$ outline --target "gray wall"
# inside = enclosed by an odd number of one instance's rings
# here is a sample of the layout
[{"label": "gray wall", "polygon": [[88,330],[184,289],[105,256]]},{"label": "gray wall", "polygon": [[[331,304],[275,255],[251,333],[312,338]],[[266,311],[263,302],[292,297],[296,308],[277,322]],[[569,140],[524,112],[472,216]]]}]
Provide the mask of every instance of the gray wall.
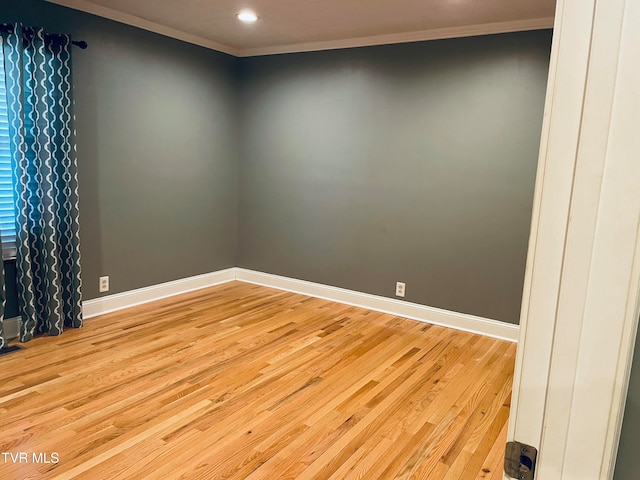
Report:
[{"label": "gray wall", "polygon": [[[237,59],[37,0],[0,0],[0,23],[19,21],[89,41],[87,51],[74,50],[74,66],[81,206],[81,229],[84,299],[97,297],[97,276],[108,274],[115,293],[237,265],[392,297],[395,280],[407,281],[407,300],[517,323],[521,294],[551,32],[535,32],[384,47],[242,59],[241,112],[246,142],[242,153],[238,253],[236,262],[236,183],[239,146]],[[640,468],[636,440],[640,435],[640,351],[637,346],[614,479],[634,480]],[[7,266],[7,316],[15,315],[15,264],[10,261]]]},{"label": "gray wall", "polygon": [[74,49],[74,82],[80,191],[81,248],[84,299],[98,297],[98,276],[110,275],[111,294],[230,267],[235,264],[238,133],[236,58],[38,0],[6,1],[0,2],[0,22],[20,21],[28,25],[44,26],[51,32],[68,33],[89,43],[88,50]]},{"label": "gray wall", "polygon": [[513,323],[518,323],[551,41],[549,30],[420,43],[251,58],[241,60],[243,145],[240,174],[238,266],[390,297],[394,296],[396,280],[407,283],[405,300]]},{"label": "gray wall", "polygon": [[614,480],[637,480],[640,476],[640,456],[638,452],[640,440],[640,336],[637,335],[629,387],[623,421],[623,425],[614,476]]},{"label": "gray wall", "polygon": [[242,60],[38,0],[1,3],[0,21],[20,21],[89,41],[90,49],[73,51],[78,142],[84,298],[96,298],[98,275],[111,276],[111,294],[238,265],[245,267],[392,297],[396,280],[406,282],[408,301],[517,323],[521,295],[551,32],[531,32],[410,44],[246,59]]}]

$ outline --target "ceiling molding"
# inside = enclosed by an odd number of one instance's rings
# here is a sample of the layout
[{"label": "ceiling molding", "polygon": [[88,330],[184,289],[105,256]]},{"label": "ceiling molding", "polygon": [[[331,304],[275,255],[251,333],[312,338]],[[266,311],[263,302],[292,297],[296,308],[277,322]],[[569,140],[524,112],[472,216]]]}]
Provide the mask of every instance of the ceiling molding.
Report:
[{"label": "ceiling molding", "polygon": [[218,51],[238,57],[241,53],[238,49],[195,35],[191,34],[169,27],[132,15],[102,6],[91,3],[85,0],[45,0],[48,2],[88,13],[145,30]]},{"label": "ceiling molding", "polygon": [[245,57],[349,48],[414,42],[430,40],[464,37],[553,28],[554,18],[550,17],[504,22],[481,24],[437,29],[334,40],[243,49],[239,49],[147,20],[143,18],[128,14],[106,7],[94,4],[86,0],[45,0],[48,2],[88,13],[190,43],[239,57]]},{"label": "ceiling molding", "polygon": [[370,46],[413,42],[494,34],[554,28],[554,17],[548,17],[535,19],[463,26],[393,34],[380,35],[339,40],[325,41],[248,49],[240,50],[239,57],[245,57],[290,53],[317,51]]}]

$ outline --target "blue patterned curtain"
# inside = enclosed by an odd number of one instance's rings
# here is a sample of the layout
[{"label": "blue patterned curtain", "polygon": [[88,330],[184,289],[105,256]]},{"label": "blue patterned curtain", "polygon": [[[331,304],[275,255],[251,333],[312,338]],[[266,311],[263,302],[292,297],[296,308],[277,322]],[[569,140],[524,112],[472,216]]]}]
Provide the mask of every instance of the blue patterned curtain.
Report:
[{"label": "blue patterned curtain", "polygon": [[16,260],[19,303],[22,319],[20,341],[24,342],[41,333],[60,335],[65,326],[82,327],[77,174],[72,107],[71,58],[71,40],[69,36],[45,34],[43,30],[15,25],[10,33],[1,33],[5,68],[10,139],[15,190],[17,249]]},{"label": "blue patterned curtain", "polygon": [[5,293],[4,270],[4,265],[1,257],[0,259],[0,350],[6,347],[6,342],[4,338],[4,330],[3,326],[4,320],[4,315],[6,295]]}]

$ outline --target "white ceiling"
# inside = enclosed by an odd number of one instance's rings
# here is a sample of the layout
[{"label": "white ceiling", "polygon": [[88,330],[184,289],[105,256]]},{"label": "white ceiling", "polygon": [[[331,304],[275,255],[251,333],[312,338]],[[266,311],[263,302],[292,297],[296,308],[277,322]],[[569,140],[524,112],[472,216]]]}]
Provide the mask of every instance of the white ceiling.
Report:
[{"label": "white ceiling", "polygon": [[[401,42],[491,33],[548,28],[552,26],[556,0],[134,0],[48,0],[48,1],[84,11],[236,55],[242,56]],[[260,18],[253,24],[243,24],[234,17],[243,8],[253,9]]]}]

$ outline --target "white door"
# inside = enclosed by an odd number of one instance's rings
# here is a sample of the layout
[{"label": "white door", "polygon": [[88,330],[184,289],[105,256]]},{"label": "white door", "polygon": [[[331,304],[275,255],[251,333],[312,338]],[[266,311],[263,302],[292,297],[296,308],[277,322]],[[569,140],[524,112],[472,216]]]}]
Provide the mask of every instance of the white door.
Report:
[{"label": "white door", "polygon": [[612,478],[640,305],[640,0],[558,0],[525,284],[509,433],[509,438],[538,448],[537,480],[583,480]]}]

